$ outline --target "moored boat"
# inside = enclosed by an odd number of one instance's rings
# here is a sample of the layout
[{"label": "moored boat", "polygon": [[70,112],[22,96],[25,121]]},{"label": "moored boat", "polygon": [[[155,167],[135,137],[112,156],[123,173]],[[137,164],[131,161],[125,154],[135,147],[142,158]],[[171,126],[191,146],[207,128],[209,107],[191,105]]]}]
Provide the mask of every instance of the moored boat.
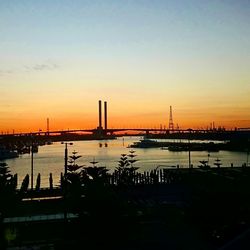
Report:
[{"label": "moored boat", "polygon": [[10,150],[2,146],[1,148],[0,146],[0,160],[11,159],[11,158],[15,158],[19,156],[17,152],[15,151]]},{"label": "moored boat", "polygon": [[131,145],[129,146],[132,148],[146,148],[159,147],[159,143],[155,140],[152,140],[150,139],[145,138],[139,141],[140,142],[135,142]]}]

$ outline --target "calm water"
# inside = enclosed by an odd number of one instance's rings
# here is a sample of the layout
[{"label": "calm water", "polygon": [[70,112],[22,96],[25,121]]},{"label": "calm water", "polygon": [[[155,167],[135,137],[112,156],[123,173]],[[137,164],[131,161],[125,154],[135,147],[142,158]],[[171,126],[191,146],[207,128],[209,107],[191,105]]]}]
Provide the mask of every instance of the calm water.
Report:
[{"label": "calm water", "polygon": [[[119,158],[122,153],[129,153],[128,145],[140,139],[139,137],[123,137],[116,140],[100,141],[79,141],[73,142],[73,146],[68,146],[70,156],[73,150],[76,150],[82,157],[77,161],[79,165],[91,166],[89,162],[94,159],[99,162],[97,166],[106,166],[111,172],[114,170],[118,163]],[[54,185],[59,185],[60,173],[64,171],[64,151],[65,145],[58,142],[50,145],[39,147],[39,152],[34,155],[34,185],[35,187],[37,174],[41,173],[41,186],[45,187],[49,186],[48,176],[51,172],[53,175]],[[169,166],[178,164],[181,167],[188,167],[188,152],[172,152],[158,148],[152,148],[142,149],[136,148],[137,161],[134,166],[140,167],[140,171],[148,170],[156,168],[159,165],[165,165]],[[218,157],[221,160],[222,166],[228,166],[232,163],[236,166],[240,166],[246,162],[247,156],[245,152],[237,152],[222,151],[210,153],[209,162],[211,166]],[[5,160],[13,174],[18,173],[18,185],[20,185],[24,177],[27,173],[30,174],[31,164],[31,155],[25,154],[18,158]],[[208,152],[204,151],[198,151],[196,152],[191,152],[191,161],[194,166],[198,165],[200,160],[208,160]],[[106,142],[107,147],[104,146]]]}]

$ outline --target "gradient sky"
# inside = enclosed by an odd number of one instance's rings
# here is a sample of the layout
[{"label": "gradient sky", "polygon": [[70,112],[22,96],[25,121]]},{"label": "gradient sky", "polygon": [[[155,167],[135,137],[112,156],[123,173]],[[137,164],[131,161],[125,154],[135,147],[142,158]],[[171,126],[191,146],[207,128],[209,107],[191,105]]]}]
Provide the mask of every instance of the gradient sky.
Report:
[{"label": "gradient sky", "polygon": [[158,127],[162,124],[168,126],[169,106],[172,105],[174,122],[182,128],[192,127],[196,128],[207,127],[211,122],[228,128],[250,127],[250,2],[246,0],[182,0],[157,0],[102,0],[98,1],[70,0],[0,0],[0,131],[26,131],[46,129],[46,118],[49,117],[51,129],[88,128],[97,126],[97,103],[99,99],[108,101],[109,109],[109,127]]}]

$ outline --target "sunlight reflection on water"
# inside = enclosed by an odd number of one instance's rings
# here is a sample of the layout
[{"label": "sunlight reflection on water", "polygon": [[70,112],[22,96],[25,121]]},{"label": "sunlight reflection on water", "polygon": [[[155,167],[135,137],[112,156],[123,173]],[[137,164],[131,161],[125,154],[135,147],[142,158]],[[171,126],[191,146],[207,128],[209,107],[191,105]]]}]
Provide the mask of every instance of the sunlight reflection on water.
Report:
[{"label": "sunlight reflection on water", "polygon": [[[138,137],[123,137],[116,140],[98,141],[75,141],[72,146],[68,146],[69,152],[69,156],[75,149],[82,157],[77,161],[79,165],[91,166],[89,162],[94,159],[99,162],[97,166],[106,166],[112,172],[117,165],[121,154],[125,153],[125,154],[129,153],[130,148],[128,146],[142,138]],[[54,186],[59,184],[60,179],[60,175],[64,170],[64,150],[65,146],[59,142],[53,144],[39,147],[39,152],[34,155],[34,185],[36,182],[37,173],[41,173],[41,187],[49,187],[49,174],[52,173],[53,175]],[[135,149],[138,161],[135,166],[140,167],[139,171],[143,171],[153,169],[160,165],[169,165],[167,166],[178,165],[181,167],[188,167],[188,152],[172,152],[158,148],[137,148]],[[221,151],[219,152],[210,152],[209,162],[211,166],[218,157],[221,160],[222,166],[228,166],[232,163],[236,166],[241,166],[246,160],[246,153],[242,152],[237,152]],[[5,160],[13,174],[18,173],[18,185],[20,185],[24,177],[27,173],[30,174],[31,162],[31,156],[29,154],[25,154],[17,158]],[[197,166],[200,160],[208,160],[208,151],[197,151],[195,152],[191,152],[191,160],[193,165]]]}]

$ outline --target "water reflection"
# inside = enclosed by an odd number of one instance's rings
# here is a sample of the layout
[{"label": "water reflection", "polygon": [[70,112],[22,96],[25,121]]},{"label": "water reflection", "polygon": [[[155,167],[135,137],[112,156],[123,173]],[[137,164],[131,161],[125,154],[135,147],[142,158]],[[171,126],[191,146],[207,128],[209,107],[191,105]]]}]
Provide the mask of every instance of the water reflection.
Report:
[{"label": "water reflection", "polygon": [[[75,150],[83,157],[79,161],[79,165],[86,165],[93,160],[93,156],[99,162],[98,166],[105,166],[112,172],[117,166],[120,156],[123,153],[128,154],[130,149],[127,147],[134,142],[139,140],[139,137],[123,137],[116,140],[102,141],[75,141],[73,146],[69,150],[69,154]],[[34,177],[41,173],[41,187],[50,187],[49,178],[51,172],[53,175],[53,182],[54,186],[59,185],[60,173],[64,171],[64,146],[60,143],[56,143],[40,147],[38,153],[34,154]],[[188,167],[188,152],[172,152],[158,148],[137,148],[136,151],[137,158],[139,161],[135,163],[136,167],[140,167],[139,171],[143,171],[156,168],[159,165]],[[243,152],[238,152],[220,151],[218,152],[209,152],[209,160],[212,164],[217,158],[221,160],[222,166],[230,166],[231,162],[235,166],[241,166],[246,160],[246,154]],[[18,183],[20,184],[26,174],[30,172],[30,155],[25,154],[17,158],[5,160],[13,174],[18,173]],[[197,151],[192,153],[192,163],[194,167],[198,166],[200,161],[208,158],[208,151]]]}]

